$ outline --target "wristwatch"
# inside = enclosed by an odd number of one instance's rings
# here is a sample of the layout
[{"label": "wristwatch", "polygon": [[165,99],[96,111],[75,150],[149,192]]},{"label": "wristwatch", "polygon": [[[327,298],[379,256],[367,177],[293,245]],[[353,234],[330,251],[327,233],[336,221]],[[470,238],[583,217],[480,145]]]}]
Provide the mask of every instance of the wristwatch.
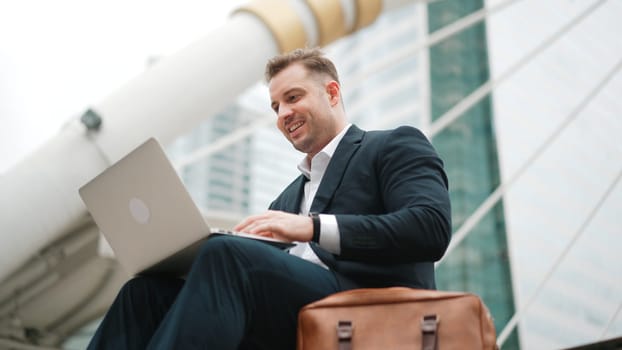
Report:
[{"label": "wristwatch", "polygon": [[314,212],[310,212],[312,213],[309,213],[309,217],[311,217],[313,224],[313,232],[312,241],[318,243],[319,243],[320,231],[320,222],[319,213]]}]

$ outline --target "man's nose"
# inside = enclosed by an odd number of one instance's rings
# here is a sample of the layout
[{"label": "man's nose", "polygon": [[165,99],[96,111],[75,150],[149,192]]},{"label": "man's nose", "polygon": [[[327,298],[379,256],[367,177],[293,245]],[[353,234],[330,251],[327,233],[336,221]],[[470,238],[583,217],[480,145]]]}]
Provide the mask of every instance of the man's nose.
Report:
[{"label": "man's nose", "polygon": [[281,119],[286,120],[293,115],[292,110],[292,109],[286,106],[280,106],[278,112],[278,118]]}]

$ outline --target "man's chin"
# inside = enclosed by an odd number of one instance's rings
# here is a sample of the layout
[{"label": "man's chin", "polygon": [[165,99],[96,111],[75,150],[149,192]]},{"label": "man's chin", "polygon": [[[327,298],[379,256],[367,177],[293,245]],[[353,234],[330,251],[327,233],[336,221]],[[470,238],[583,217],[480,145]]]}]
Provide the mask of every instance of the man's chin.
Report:
[{"label": "man's chin", "polygon": [[308,153],[309,151],[309,145],[308,145],[303,142],[299,142],[291,141],[292,144],[295,149],[300,152],[304,153]]}]

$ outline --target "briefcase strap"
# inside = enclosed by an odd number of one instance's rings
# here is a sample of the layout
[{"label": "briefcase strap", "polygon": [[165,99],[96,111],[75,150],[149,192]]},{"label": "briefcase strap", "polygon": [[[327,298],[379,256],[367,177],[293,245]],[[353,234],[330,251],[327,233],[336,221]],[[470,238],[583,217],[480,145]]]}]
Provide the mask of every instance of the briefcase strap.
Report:
[{"label": "briefcase strap", "polygon": [[422,350],[437,350],[437,327],[440,320],[437,315],[433,314],[434,315],[425,315],[422,320],[422,327],[421,325],[422,333]]},{"label": "briefcase strap", "polygon": [[353,331],[352,321],[339,321],[337,327],[337,333],[339,346],[338,350],[351,350],[351,343]]}]

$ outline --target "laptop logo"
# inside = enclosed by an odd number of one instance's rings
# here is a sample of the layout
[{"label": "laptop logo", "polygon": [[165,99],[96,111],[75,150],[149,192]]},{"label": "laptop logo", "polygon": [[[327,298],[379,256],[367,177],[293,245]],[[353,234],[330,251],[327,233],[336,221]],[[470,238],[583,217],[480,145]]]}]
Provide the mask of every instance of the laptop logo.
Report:
[{"label": "laptop logo", "polygon": [[129,210],[134,220],[140,224],[148,224],[150,217],[150,211],[146,204],[140,199],[134,197],[130,199],[129,204]]}]

